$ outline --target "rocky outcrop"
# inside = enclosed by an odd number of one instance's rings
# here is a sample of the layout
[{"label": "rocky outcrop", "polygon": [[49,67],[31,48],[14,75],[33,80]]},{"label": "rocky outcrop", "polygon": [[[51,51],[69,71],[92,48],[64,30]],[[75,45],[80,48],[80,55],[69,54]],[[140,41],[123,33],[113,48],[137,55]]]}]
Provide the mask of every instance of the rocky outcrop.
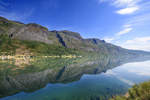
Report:
[{"label": "rocky outcrop", "polygon": [[[68,31],[66,30],[62,31],[58,31],[54,30],[55,31],[49,31],[47,28],[37,24],[33,23],[28,24],[24,24],[19,22],[13,21],[11,21],[2,17],[0,17],[0,34],[5,34],[9,35],[10,38],[24,40],[32,41],[36,41],[43,42],[48,44],[52,44],[56,46],[62,46],[66,48],[69,48],[79,50],[86,52],[96,52],[99,54],[104,54],[116,56],[116,55],[120,57],[120,56],[125,55],[131,54],[132,55],[136,55],[140,53],[144,53],[145,52],[130,51],[114,45],[107,43],[103,40],[97,39],[96,38],[86,39],[82,38],[79,33],[75,32]],[[147,54],[149,53],[147,52],[146,52]],[[150,53],[149,54],[150,56]]]},{"label": "rocky outcrop", "polygon": [[[101,72],[105,72],[107,70],[125,63],[135,61],[139,61],[143,60],[150,59],[150,53],[148,52],[132,50],[123,49],[123,48],[107,43],[103,40],[100,40],[95,38],[89,39],[85,39],[81,37],[79,33],[68,31],[50,31],[46,28],[40,25],[33,23],[28,24],[24,24],[19,22],[13,21],[8,20],[2,17],[0,17],[0,35],[3,34],[7,35],[8,39],[12,41],[15,39],[16,40],[34,41],[38,41],[37,45],[41,44],[38,42],[43,42],[42,44],[46,43],[47,44],[53,44],[52,48],[56,46],[58,48],[54,49],[53,49],[52,53],[56,50],[61,51],[60,45],[63,49],[64,48],[61,53],[68,50],[74,50],[82,52],[77,55],[83,54],[84,59],[81,55],[81,59],[83,62],[81,63],[75,62],[75,64],[67,65],[62,65],[62,67],[52,68],[54,67],[48,67],[52,64],[50,63],[46,63],[44,67],[48,68],[43,71],[40,70],[41,66],[33,70],[37,70],[39,71],[28,70],[24,72],[24,70],[20,70],[22,74],[15,74],[13,77],[10,73],[6,72],[9,71],[10,66],[8,66],[9,68],[3,73],[0,73],[0,97],[2,97],[14,94],[23,91],[27,92],[31,92],[41,88],[45,86],[49,83],[66,83],[79,80],[83,74],[96,74]],[[49,52],[46,51],[46,55],[50,53],[52,49],[51,48],[47,48],[47,46],[51,47],[51,45],[46,45],[46,47],[45,47]],[[39,50],[39,51],[44,48],[42,46]],[[4,66],[1,70],[1,72],[4,72],[3,71]],[[0,38],[0,42],[4,42],[1,40]],[[10,47],[14,47],[12,44]],[[45,61],[49,62],[49,59]],[[7,42],[6,42],[6,48],[7,46]],[[71,48],[72,49],[67,49],[67,48]],[[32,70],[32,66],[30,66],[31,68]],[[61,65],[62,61],[60,64]],[[38,65],[33,65],[36,66]]]},{"label": "rocky outcrop", "polygon": [[101,47],[99,46],[101,45],[105,45],[105,41],[104,40],[94,39],[83,39],[80,35],[80,34],[76,32],[66,31],[68,30],[60,31],[48,31],[48,29],[40,25],[34,23],[24,24],[19,22],[13,21],[8,20],[2,17],[0,17],[0,34],[5,34],[9,35],[10,38],[18,39],[22,40],[37,41],[43,42],[48,44],[52,44],[60,46],[65,46],[63,47],[69,48],[81,50],[88,51],[99,51]]},{"label": "rocky outcrop", "polygon": [[49,34],[47,29],[39,25],[35,24],[26,24],[28,25],[23,25],[22,27],[17,30],[16,30],[13,32],[11,30],[12,35],[13,34],[13,38],[16,38],[22,40],[24,40],[37,41],[44,42],[49,44],[53,44],[53,41],[49,40],[48,38],[48,34]]}]

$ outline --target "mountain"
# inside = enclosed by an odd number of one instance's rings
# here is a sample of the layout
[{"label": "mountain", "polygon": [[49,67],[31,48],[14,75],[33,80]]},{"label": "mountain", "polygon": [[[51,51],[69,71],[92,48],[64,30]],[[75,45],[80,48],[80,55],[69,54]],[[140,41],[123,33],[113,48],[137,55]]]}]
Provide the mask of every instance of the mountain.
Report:
[{"label": "mountain", "polygon": [[[8,19],[1,17],[0,18],[0,65],[2,61],[2,65],[0,67],[0,71],[3,71],[6,67],[6,71],[9,66],[15,66],[10,70],[10,74],[14,70],[19,69],[24,72],[26,69],[28,73],[31,72],[41,71],[53,66],[57,63],[55,59],[59,58],[63,59],[62,62],[65,59],[73,60],[71,59],[78,59],[75,63],[77,62],[84,63],[95,61],[99,62],[103,65],[102,67],[108,66],[110,63],[114,63],[116,62],[120,64],[123,64],[128,62],[146,60],[150,59],[150,52],[141,51],[135,50],[130,50],[122,48],[106,42],[104,40],[96,39],[97,38],[86,39],[82,38],[79,33],[68,31],[67,30],[61,31],[49,31],[47,28],[37,24],[33,23],[28,24],[24,24],[20,22],[8,20]],[[11,63],[7,60],[12,60],[13,63]],[[3,64],[4,60],[6,60],[5,65]],[[63,64],[58,64],[62,67]],[[30,67],[27,66],[32,66],[32,70]],[[10,57],[6,55],[11,55],[11,57]]]},{"label": "mountain", "polygon": [[[61,31],[49,31],[47,28],[37,24],[33,23],[28,24],[24,24],[20,22],[15,21],[11,21],[5,18],[1,17],[0,18],[0,35],[5,34],[11,39],[25,40],[30,41],[35,41],[42,42],[47,44],[51,44],[57,46],[62,46],[66,48],[68,48],[85,51],[104,52],[104,51],[108,53],[108,52],[112,52],[117,54],[118,52],[125,51],[123,52],[128,51],[120,47],[107,43],[103,40],[95,39],[97,38],[89,39],[83,39],[80,35],[79,33],[68,31],[67,30]],[[145,51],[144,53],[146,53]]]},{"label": "mountain", "polygon": [[68,31],[48,31],[48,29],[40,25],[34,23],[26,24],[25,24],[18,22],[8,20],[2,17],[0,17],[0,34],[7,34],[10,38],[14,39],[25,40],[36,41],[43,42],[49,44],[54,44],[58,46],[64,46],[64,47],[76,49],[88,51],[99,51],[99,45],[103,45],[105,42],[104,40],[94,39],[83,39],[80,35],[79,33]]},{"label": "mountain", "polygon": [[[131,50],[125,49],[106,42],[104,40],[96,39],[97,38],[86,39],[82,38],[79,33],[69,31],[65,30],[61,31],[50,31],[45,27],[34,23],[26,24],[16,21],[12,21],[2,17],[0,17],[0,97],[11,95],[17,93],[21,91],[29,91],[33,87],[33,91],[39,88],[44,86],[50,82],[56,83],[57,82],[63,82],[63,83],[72,81],[79,80],[82,75],[86,73],[92,73],[105,72],[106,70],[128,62],[138,61],[142,61],[150,59],[150,53],[145,51]],[[36,82],[37,86],[34,87],[33,86]],[[44,80],[44,84],[40,83]]]}]

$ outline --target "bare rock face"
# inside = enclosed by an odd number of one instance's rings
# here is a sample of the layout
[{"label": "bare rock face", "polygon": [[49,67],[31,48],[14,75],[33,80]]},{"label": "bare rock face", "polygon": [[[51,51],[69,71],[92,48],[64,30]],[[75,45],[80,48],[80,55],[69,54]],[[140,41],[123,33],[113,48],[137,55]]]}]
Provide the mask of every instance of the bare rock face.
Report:
[{"label": "bare rock face", "polygon": [[14,38],[19,38],[17,39],[25,40],[38,41],[46,43],[51,44],[54,42],[48,39],[48,30],[47,29],[40,26],[36,24],[28,24],[26,25],[25,25],[19,29],[14,33],[12,33]]},{"label": "bare rock face", "polygon": [[59,39],[59,41],[62,45],[63,46],[68,48],[79,49],[77,50],[92,51],[99,51],[100,49],[100,47],[98,46],[105,44],[105,41],[104,41],[97,39],[85,39],[81,37],[79,33],[75,32],[68,31],[64,30],[65,31],[50,31],[56,34],[58,39]]},{"label": "bare rock face", "polygon": [[106,49],[104,46],[106,44],[105,41],[104,41],[97,39],[83,39],[80,35],[80,34],[76,32],[66,31],[68,30],[60,31],[48,31],[48,29],[40,25],[33,23],[28,24],[24,24],[19,22],[13,21],[8,20],[2,17],[0,17],[0,34],[5,34],[9,35],[10,38],[13,38],[23,40],[35,41],[42,42],[49,44],[57,45],[58,46],[62,46],[68,48],[80,50],[87,51],[91,51],[91,52],[95,51],[97,52],[101,50],[102,48],[103,50]]},{"label": "bare rock face", "polygon": [[134,56],[134,53],[132,52],[136,52],[138,51],[133,51],[124,49],[120,47],[116,46],[112,44],[107,43],[103,40],[97,39],[96,38],[86,39],[82,38],[79,33],[75,32],[67,31],[68,30],[60,31],[48,31],[48,29],[40,25],[34,23],[26,24],[20,23],[22,22],[11,21],[5,18],[1,17],[0,18],[0,35],[2,34],[6,34],[11,38],[23,40],[36,41],[45,43],[50,44],[57,46],[62,46],[66,48],[69,48],[83,51],[88,52],[96,52],[106,54],[119,55],[117,54],[128,55],[125,53],[131,53],[128,51],[131,51]]},{"label": "bare rock face", "polygon": [[[49,38],[50,35],[48,29],[40,25],[33,23],[28,24],[24,24],[19,22],[13,21],[8,20],[2,17],[0,17],[0,34],[5,34],[9,35],[10,38],[13,38],[23,40],[36,41],[43,42],[48,44],[52,44],[54,43],[52,39],[51,41]],[[54,39],[56,37],[55,35]]]},{"label": "bare rock face", "polygon": [[[44,71],[35,73],[24,74],[17,76],[13,77],[6,74],[4,77],[0,76],[1,80],[3,80],[0,84],[0,97],[1,97],[13,94],[22,91],[28,91],[32,90],[33,91],[45,86],[47,83],[52,82],[50,83],[64,82],[76,80],[80,79],[81,76],[86,73],[95,73],[102,72],[109,68],[111,68],[111,66],[115,66],[117,63],[122,64],[128,62],[135,61],[135,57],[137,62],[138,61],[145,59],[150,59],[150,53],[148,52],[129,50],[107,43],[103,40],[95,39],[96,38],[90,39],[85,39],[81,37],[79,33],[68,31],[48,31],[48,29],[40,25],[33,23],[28,24],[24,24],[19,22],[13,21],[8,20],[2,17],[0,17],[0,35],[4,34],[10,36],[6,38],[9,38],[22,40],[35,41],[42,42],[48,44],[52,44],[56,46],[62,46],[66,48],[67,51],[68,49],[67,48],[75,49],[83,52],[87,55],[91,53],[93,56],[93,52],[96,56],[97,54],[98,59],[96,62],[90,61],[86,61],[85,59],[86,62],[68,66],[62,66],[62,68],[55,70],[57,69],[48,69]],[[97,65],[100,65],[100,69],[97,68]],[[84,56],[90,58],[91,58],[91,56]],[[0,38],[0,43],[3,42]],[[88,67],[91,65],[93,67]],[[40,48],[40,50],[42,49],[44,48]]]},{"label": "bare rock face", "polygon": [[10,38],[13,38],[23,40],[36,41],[43,42],[49,44],[51,44],[59,46],[63,46],[67,48],[78,49],[78,50],[91,51],[99,51],[100,48],[99,47],[100,44],[104,44],[105,43],[101,40],[97,39],[83,39],[80,35],[80,34],[76,32],[66,31],[68,30],[60,31],[48,31],[48,29],[40,25],[33,23],[28,24],[24,24],[20,22],[12,21],[6,19],[2,17],[0,17],[0,34],[5,34],[9,35]]}]

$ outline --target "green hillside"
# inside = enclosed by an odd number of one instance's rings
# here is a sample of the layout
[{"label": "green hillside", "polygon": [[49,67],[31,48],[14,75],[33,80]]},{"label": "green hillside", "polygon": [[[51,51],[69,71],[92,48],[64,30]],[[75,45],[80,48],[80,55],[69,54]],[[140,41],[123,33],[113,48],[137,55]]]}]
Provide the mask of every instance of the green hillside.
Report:
[{"label": "green hillside", "polygon": [[35,55],[61,55],[73,54],[77,54],[80,52],[76,52],[78,51],[73,49],[67,48],[60,46],[49,44],[44,43],[36,41],[30,41],[24,40],[12,39],[6,34],[1,34],[0,37],[0,42],[1,40],[0,45],[0,52],[7,52],[8,54],[10,53],[15,54],[17,49],[23,49],[24,51],[27,50],[31,53],[33,53]]},{"label": "green hillside", "polygon": [[[68,61],[74,63],[74,62],[79,63],[85,63],[89,61],[100,61],[103,66],[101,67],[104,67],[110,63],[114,62],[118,62],[120,64],[126,63],[127,62],[146,59],[150,59],[150,54],[149,52],[130,50],[125,49],[106,42],[104,40],[96,39],[97,38],[86,39],[82,38],[79,33],[65,30],[63,31],[49,31],[47,28],[40,25],[34,23],[24,24],[20,22],[12,21],[2,17],[0,17],[0,58],[1,56],[0,62],[1,66],[0,67],[0,71],[7,70],[9,70],[10,73],[16,71],[16,73],[25,72],[30,72],[42,70],[52,67],[59,67],[57,66],[53,66],[57,64],[62,67],[63,66],[68,63],[66,62]],[[60,59],[62,63],[59,63]],[[10,66],[14,66],[12,67],[10,69]],[[10,59],[11,57],[11,61],[9,61]]]}]

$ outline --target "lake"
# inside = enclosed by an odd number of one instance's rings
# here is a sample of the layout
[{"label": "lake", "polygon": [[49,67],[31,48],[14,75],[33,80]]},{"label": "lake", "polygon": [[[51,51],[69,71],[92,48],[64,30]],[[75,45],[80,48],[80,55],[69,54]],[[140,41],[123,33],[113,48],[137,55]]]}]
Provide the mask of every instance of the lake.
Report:
[{"label": "lake", "polygon": [[124,64],[119,66],[100,73],[83,73],[78,76],[82,76],[81,77],[73,79],[70,80],[72,81],[58,82],[60,81],[56,82],[48,83],[44,88],[38,87],[41,88],[34,91],[20,92],[11,96],[8,96],[0,99],[1,100],[104,100],[109,98],[112,96],[119,94],[123,94],[127,92],[128,88],[130,88],[132,85],[140,83],[146,81],[150,80],[150,61],[145,61],[143,62],[137,62]]}]

